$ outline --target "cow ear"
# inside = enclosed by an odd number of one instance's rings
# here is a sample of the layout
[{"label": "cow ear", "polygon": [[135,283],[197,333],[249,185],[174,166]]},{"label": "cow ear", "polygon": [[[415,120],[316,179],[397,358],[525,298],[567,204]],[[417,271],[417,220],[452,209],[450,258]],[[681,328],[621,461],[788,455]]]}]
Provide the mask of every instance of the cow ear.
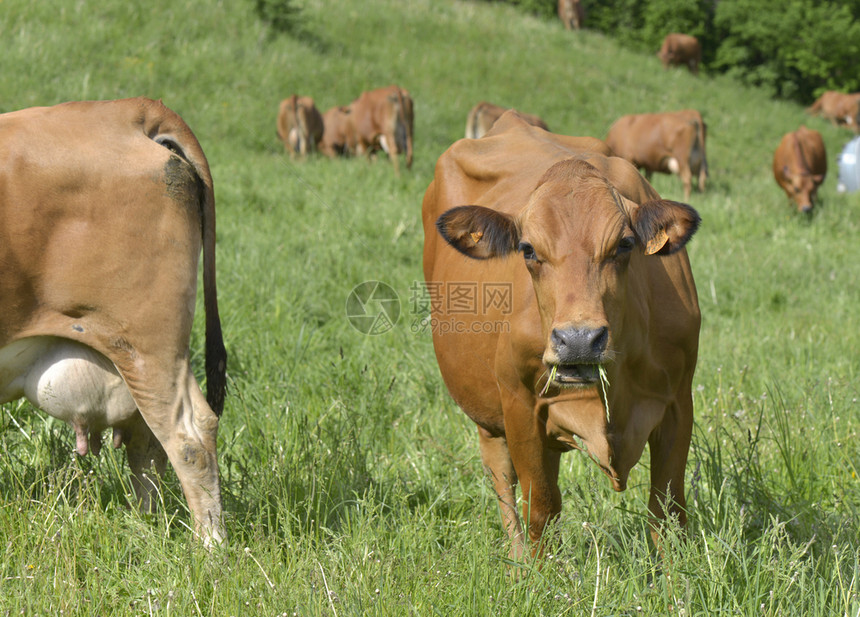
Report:
[{"label": "cow ear", "polygon": [[458,206],[443,213],[436,222],[437,229],[444,239],[456,250],[473,259],[487,259],[505,256],[516,251],[519,235],[516,223],[512,217],[483,206]]},{"label": "cow ear", "polygon": [[634,210],[631,217],[633,229],[642,244],[647,255],[659,254],[666,255],[676,252],[686,245],[689,240],[697,230],[701,220],[697,212],[691,207],[683,203],[667,200],[656,200],[643,203]]}]

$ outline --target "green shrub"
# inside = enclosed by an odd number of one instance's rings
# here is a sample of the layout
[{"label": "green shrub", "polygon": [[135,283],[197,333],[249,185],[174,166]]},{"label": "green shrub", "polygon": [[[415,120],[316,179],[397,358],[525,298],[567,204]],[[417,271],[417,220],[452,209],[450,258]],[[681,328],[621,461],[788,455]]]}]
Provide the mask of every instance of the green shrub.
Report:
[{"label": "green shrub", "polygon": [[809,102],[821,91],[831,89],[850,91],[860,89],[860,76],[856,69],[860,40],[860,27],[851,10],[857,11],[857,3],[828,2],[822,3],[811,0],[729,0],[718,3],[714,21],[722,41],[716,53],[714,68],[738,77],[750,85],[761,86],[777,96]]},{"label": "green shrub", "polygon": [[557,4],[556,0],[510,0],[511,3],[516,5],[527,12],[531,14],[543,17],[555,17],[557,14]]},{"label": "green shrub", "polygon": [[298,18],[300,10],[295,4],[295,0],[255,0],[255,9],[258,17],[270,27],[273,32],[278,33],[294,33],[298,26]]},{"label": "green shrub", "polygon": [[585,0],[584,5],[586,12],[586,27],[595,30],[605,33],[618,39],[627,46],[638,47],[642,45],[640,33],[644,23],[643,15],[645,4],[642,0]]}]

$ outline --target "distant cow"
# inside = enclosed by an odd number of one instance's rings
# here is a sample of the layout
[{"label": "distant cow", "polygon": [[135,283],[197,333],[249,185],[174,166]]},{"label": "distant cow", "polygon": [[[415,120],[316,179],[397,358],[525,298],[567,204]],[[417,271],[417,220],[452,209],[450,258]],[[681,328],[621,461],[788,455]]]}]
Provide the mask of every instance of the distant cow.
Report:
[{"label": "distant cow", "polygon": [[679,175],[683,184],[685,201],[690,199],[693,176],[698,176],[698,191],[704,191],[708,172],[706,153],[706,126],[697,110],[682,110],[673,112],[621,116],[610,128],[605,141],[615,154],[626,159],[644,171],[649,180],[653,172]]},{"label": "distant cow", "polygon": [[560,19],[567,30],[578,30],[582,28],[585,20],[585,12],[580,0],[558,0],[557,12]]},{"label": "distant cow", "polygon": [[405,152],[407,168],[411,168],[413,160],[413,127],[414,121],[413,102],[408,92],[395,85],[365,92],[350,104],[350,120],[355,136],[357,155],[370,155],[380,150],[385,151],[391,159],[395,172],[399,175],[399,153]]},{"label": "distant cow", "polygon": [[812,115],[817,115],[830,120],[833,125],[847,127],[855,132],[860,132],[860,93],[847,94],[834,91],[826,91],[805,111]]},{"label": "distant cow", "polygon": [[[198,141],[182,119],[159,102],[141,98],[100,102],[77,102],[0,114],[0,346],[0,403],[25,397],[35,406],[75,427],[77,454],[100,451],[102,430],[112,427],[114,447],[125,444],[134,488],[142,509],[149,510],[158,502],[151,493],[169,458],[185,494],[198,533],[208,545],[224,539],[216,449],[217,428],[224,401],[226,359],[217,307],[215,268],[215,208],[210,170]],[[203,290],[206,319],[206,365],[208,400],[202,394],[191,370],[189,346],[194,313],[200,250],[203,255]]]},{"label": "distant cow", "polygon": [[660,59],[665,69],[671,66],[687,66],[691,73],[698,74],[699,65],[701,61],[701,47],[697,38],[690,35],[678,33],[670,33],[664,39],[661,48],[657,55]]},{"label": "distant cow", "polygon": [[346,106],[336,106],[327,110],[323,115],[324,130],[322,139],[319,145],[319,151],[330,158],[334,158],[338,156],[347,156],[353,154],[355,149],[355,139],[354,130],[350,121],[350,108]]},{"label": "distant cow", "polygon": [[[465,133],[465,138],[478,139],[488,132],[495,122],[508,109],[488,102],[480,102],[471,109],[468,115]],[[516,113],[525,121],[533,126],[541,128],[548,131],[549,129],[545,122],[537,116],[517,111]]]},{"label": "distant cow", "polygon": [[581,448],[602,468],[616,490],[624,490],[631,470],[649,443],[651,487],[649,509],[656,520],[668,513],[685,523],[684,473],[693,423],[692,380],[697,357],[700,318],[695,285],[684,246],[700,224],[698,214],[687,205],[662,199],[630,163],[614,156],[600,140],[547,134],[507,112],[482,140],[459,140],[440,157],[423,202],[424,276],[435,297],[430,312],[435,352],[446,385],[454,400],[478,426],[482,462],[492,478],[514,558],[524,551],[524,537],[516,507],[516,484],[521,483],[524,515],[534,552],[548,522],[560,512],[559,459],[561,452]]},{"label": "distant cow", "polygon": [[776,181],[785,192],[790,200],[796,204],[798,211],[808,213],[812,211],[816,198],[818,188],[824,180],[827,170],[827,160],[824,142],[820,133],[801,125],[797,130],[784,135],[775,152],[773,160],[773,172]]},{"label": "distant cow", "polygon": [[298,155],[305,156],[310,153],[315,152],[318,144],[323,136],[323,119],[316,107],[312,97],[300,97],[294,94],[280,103],[277,124],[278,135],[292,158]]}]

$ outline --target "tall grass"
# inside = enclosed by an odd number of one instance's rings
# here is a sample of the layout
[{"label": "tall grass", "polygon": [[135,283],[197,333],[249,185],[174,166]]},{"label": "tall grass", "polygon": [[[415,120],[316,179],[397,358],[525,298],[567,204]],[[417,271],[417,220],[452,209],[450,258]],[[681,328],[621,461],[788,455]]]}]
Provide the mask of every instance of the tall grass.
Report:
[{"label": "tall grass", "polygon": [[[727,79],[662,71],[656,57],[637,55],[592,32],[572,33],[499,4],[448,0],[303,1],[295,36],[274,35],[256,17],[252,3],[175,0],[38,3],[4,0],[0,14],[0,110],[78,99],[148,95],[177,110],[194,129],[210,159],[217,197],[219,297],[228,352],[230,389],[218,439],[230,548],[210,556],[193,541],[179,484],[170,476],[157,514],[146,518],[128,507],[128,472],[122,451],[79,460],[70,429],[17,402],[0,407],[0,613],[70,615],[502,615],[634,615],[639,614],[860,615],[860,461],[858,385],[858,196],[835,193],[836,156],[849,135]],[[411,291],[421,277],[420,203],[438,157],[463,131],[467,111],[481,99],[540,114],[557,133],[602,136],[620,114],[692,107],[700,109],[709,125],[710,186],[690,199],[705,221],[690,247],[704,319],[695,394],[696,428],[688,469],[690,520],[686,534],[667,527],[662,560],[652,549],[647,524],[648,453],[632,474],[627,492],[615,495],[587,457],[567,455],[562,462],[563,513],[553,531],[553,551],[542,567],[510,563],[494,497],[482,474],[475,430],[446,394]],[[349,102],[363,90],[392,83],[408,88],[416,102],[416,164],[397,179],[386,161],[289,161],[275,135],[276,104],[294,92],[313,95],[321,109]],[[794,213],[770,176],[770,157],[782,134],[803,122],[823,132],[832,167],[816,213],[809,221]],[[345,316],[349,290],[368,279],[389,283],[402,299],[401,321],[388,333],[371,338],[353,329]],[[681,198],[679,179],[657,176],[653,184],[666,198]],[[194,369],[201,375],[202,329],[194,329]]]}]

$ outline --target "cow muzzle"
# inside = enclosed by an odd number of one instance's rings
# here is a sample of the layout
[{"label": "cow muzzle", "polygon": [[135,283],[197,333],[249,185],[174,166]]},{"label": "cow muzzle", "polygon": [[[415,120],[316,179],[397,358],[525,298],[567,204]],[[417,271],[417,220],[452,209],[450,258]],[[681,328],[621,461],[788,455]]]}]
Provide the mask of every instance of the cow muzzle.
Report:
[{"label": "cow muzzle", "polygon": [[555,385],[562,387],[589,386],[599,381],[599,367],[606,362],[609,333],[608,328],[602,326],[595,328],[573,327],[553,329],[550,339],[550,345],[544,355],[544,361],[550,368]]}]

